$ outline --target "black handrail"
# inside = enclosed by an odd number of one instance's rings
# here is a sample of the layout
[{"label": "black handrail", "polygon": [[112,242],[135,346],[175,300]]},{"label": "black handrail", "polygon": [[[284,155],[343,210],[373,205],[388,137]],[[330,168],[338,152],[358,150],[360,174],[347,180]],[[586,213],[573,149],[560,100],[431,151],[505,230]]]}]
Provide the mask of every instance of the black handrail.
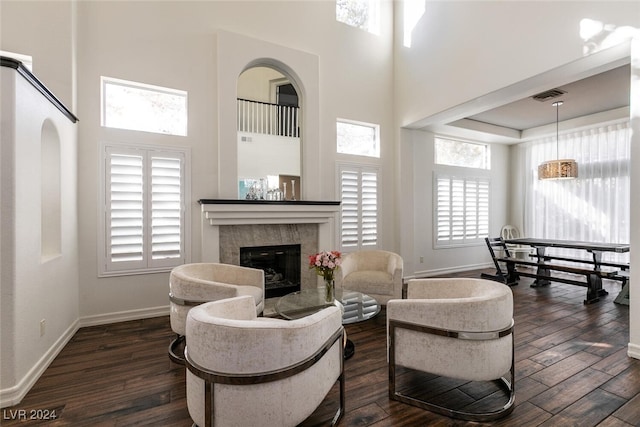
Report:
[{"label": "black handrail", "polygon": [[21,75],[58,109],[71,121],[75,124],[79,120],[52,92],[33,74],[24,66],[22,62],[13,58],[2,56],[0,56],[0,65],[3,67],[13,68]]}]

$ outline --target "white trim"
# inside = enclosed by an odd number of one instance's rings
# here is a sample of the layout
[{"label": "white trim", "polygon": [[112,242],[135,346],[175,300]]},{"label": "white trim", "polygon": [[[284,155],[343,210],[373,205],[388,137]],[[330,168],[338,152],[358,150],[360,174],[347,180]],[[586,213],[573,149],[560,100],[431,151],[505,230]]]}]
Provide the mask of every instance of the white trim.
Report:
[{"label": "white trim", "polygon": [[415,278],[420,278],[437,276],[456,273],[476,270],[480,269],[484,269],[493,267],[493,263],[490,262],[486,263],[474,264],[452,267],[440,268],[425,270],[416,271],[413,275],[409,276],[404,276],[404,281]]},{"label": "white trim", "polygon": [[[337,117],[336,120],[336,153],[339,155],[350,156],[354,156],[372,159],[381,160],[381,132],[380,125],[375,123],[371,123],[367,122],[341,118]],[[373,147],[376,151],[375,155],[372,155],[360,153],[351,153],[347,152],[339,151],[338,147],[338,143],[337,128],[338,124],[345,124],[369,128],[373,129],[374,133],[374,142],[375,146]]]},{"label": "white trim", "polygon": [[66,345],[73,337],[80,327],[77,319],[65,331],[32,367],[17,384],[9,388],[0,390],[0,407],[4,408],[13,405],[19,404],[29,391]]},{"label": "white trim", "polygon": [[[491,228],[492,217],[491,212],[492,180],[489,175],[477,174],[463,174],[440,172],[437,170],[433,171],[432,206],[432,224],[433,248],[437,250],[442,249],[475,246],[482,246],[484,242],[484,238],[488,236],[488,232]],[[449,180],[450,185],[453,180],[462,180],[464,184],[465,201],[466,203],[466,185],[467,181],[475,181],[480,187],[480,183],[486,183],[487,189],[487,203],[488,207],[487,218],[487,235],[482,235],[479,230],[481,223],[477,220],[477,233],[480,237],[472,238],[468,238],[464,237],[458,240],[452,240],[451,235],[454,227],[450,230],[449,239],[440,241],[438,239],[438,218],[439,180]],[[465,230],[468,219],[465,212]],[[452,196],[451,187],[448,194]],[[473,171],[482,171],[479,169],[473,169]],[[453,201],[453,196],[449,198]]]},{"label": "white trim", "polygon": [[115,323],[156,317],[167,316],[170,314],[170,305],[124,311],[88,316],[79,318],[79,323],[81,328]]},{"label": "white trim", "polygon": [[[188,136],[188,105],[189,103],[187,91],[159,86],[138,82],[119,79],[105,76],[100,76],[100,94],[101,98],[100,107],[100,123],[101,127],[131,131],[142,132],[147,132],[162,135],[169,135],[179,137],[184,137]],[[184,98],[184,129],[178,132],[164,131],[156,129],[145,129],[116,126],[109,126],[106,124],[107,118],[107,107],[106,86],[109,85],[154,92],[161,95],[177,96]]]},{"label": "white trim", "polygon": [[298,204],[293,202],[281,204],[272,204],[214,203],[210,204],[202,203],[201,208],[202,227],[201,250],[201,262],[220,262],[219,234],[221,226],[236,225],[291,224],[318,224],[318,247],[323,248],[335,248],[335,236],[338,228],[339,204],[328,205]]},{"label": "white trim", "polygon": [[[376,175],[376,203],[377,207],[376,216],[376,241],[375,245],[362,245],[362,229],[358,229],[358,243],[354,246],[343,247],[342,242],[342,214],[343,204],[341,204],[338,214],[338,221],[336,229],[336,242],[341,251],[346,253],[358,250],[379,248],[382,231],[380,208],[383,199],[382,192],[382,184],[383,180],[382,173],[382,167],[377,164],[372,164],[352,162],[346,162],[338,161],[336,164],[336,175],[335,173],[337,198],[342,202],[342,173],[346,171],[354,173],[358,175],[358,181],[361,185],[363,173]],[[359,225],[362,225],[362,185],[357,189],[358,193],[358,217]]]},{"label": "white trim", "polygon": [[121,322],[166,316],[170,315],[170,307],[167,305],[155,307],[124,311],[91,316],[83,317],[75,320],[44,354],[19,382],[15,385],[9,388],[0,390],[0,408],[3,408],[19,404],[58,355],[76,334],[80,328],[103,325]]},{"label": "white trim", "polygon": [[97,277],[107,277],[142,274],[168,272],[174,265],[152,265],[142,268],[123,268],[115,270],[108,268],[106,235],[107,219],[107,199],[106,180],[108,153],[109,149],[114,149],[121,153],[128,152],[132,153],[151,152],[180,154],[183,160],[182,181],[184,185],[182,192],[182,204],[183,248],[182,261],[176,263],[176,265],[190,262],[191,258],[191,234],[192,230],[191,219],[191,149],[187,147],[170,146],[149,144],[127,143],[108,141],[102,141],[98,153],[99,174],[98,187],[99,203],[97,204],[98,216],[97,241],[98,251],[97,264]]},{"label": "white trim", "polygon": [[630,342],[628,345],[628,353],[627,351],[628,356],[636,359],[640,359],[640,345],[634,344]]}]

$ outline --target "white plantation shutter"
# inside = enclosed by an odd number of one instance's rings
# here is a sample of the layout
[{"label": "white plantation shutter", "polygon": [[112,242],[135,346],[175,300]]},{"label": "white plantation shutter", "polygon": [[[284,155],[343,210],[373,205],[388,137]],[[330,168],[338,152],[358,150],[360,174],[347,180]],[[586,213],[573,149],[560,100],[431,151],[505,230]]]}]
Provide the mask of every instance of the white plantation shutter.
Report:
[{"label": "white plantation shutter", "polygon": [[341,171],[341,245],[343,249],[350,248],[357,248],[359,243],[359,184],[358,173],[353,171]]},{"label": "white plantation shutter", "polygon": [[143,261],[144,245],[143,237],[144,233],[144,216],[143,183],[144,167],[142,155],[129,155],[111,154],[108,163],[108,176],[107,180],[109,187],[107,213],[109,227],[108,246],[109,262],[114,263],[128,263],[135,266]]},{"label": "white plantation shutter", "polygon": [[377,214],[378,210],[377,201],[377,173],[367,172],[361,172],[361,214],[360,223],[362,228],[361,235],[361,242],[362,246],[377,246]]},{"label": "white plantation shutter", "polygon": [[378,173],[376,169],[344,166],[340,171],[341,205],[341,229],[340,233],[341,243],[341,250],[347,251],[367,247],[376,247],[378,232],[378,208],[377,204],[378,196]]},{"label": "white plantation shutter", "polygon": [[458,244],[476,243],[488,236],[489,224],[489,182],[488,178],[464,177],[454,177],[439,175],[435,179],[436,188],[435,195],[436,199],[435,232],[436,246],[448,246]]},{"label": "white plantation shutter", "polygon": [[152,149],[132,149],[109,146],[105,148],[105,220],[104,265],[101,274],[123,273],[141,271],[153,271],[185,263],[185,205],[184,201],[185,187],[185,156],[183,152],[164,151]]},{"label": "white plantation shutter", "polygon": [[181,158],[152,157],[151,162],[151,254],[152,261],[180,258],[182,251],[182,200],[181,183],[182,179],[181,166]]}]

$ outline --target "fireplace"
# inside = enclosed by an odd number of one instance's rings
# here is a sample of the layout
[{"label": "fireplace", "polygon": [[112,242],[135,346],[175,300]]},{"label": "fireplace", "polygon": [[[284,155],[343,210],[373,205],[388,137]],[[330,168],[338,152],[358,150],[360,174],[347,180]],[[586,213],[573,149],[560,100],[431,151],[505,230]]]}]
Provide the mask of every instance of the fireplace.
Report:
[{"label": "fireplace", "polygon": [[316,253],[320,250],[328,250],[336,247],[336,225],[341,202],[323,201],[277,201],[200,199],[203,221],[201,255],[203,262],[218,262],[236,265],[240,265],[240,248],[258,247],[276,245],[300,245],[300,255],[298,259],[301,274],[300,283],[300,290],[318,287],[318,275],[309,269],[307,256]]},{"label": "fireplace", "polygon": [[294,244],[292,245],[280,245],[240,247],[240,265],[242,266],[260,269],[264,270],[265,280],[265,298],[270,298],[282,296],[301,289],[301,244]]}]

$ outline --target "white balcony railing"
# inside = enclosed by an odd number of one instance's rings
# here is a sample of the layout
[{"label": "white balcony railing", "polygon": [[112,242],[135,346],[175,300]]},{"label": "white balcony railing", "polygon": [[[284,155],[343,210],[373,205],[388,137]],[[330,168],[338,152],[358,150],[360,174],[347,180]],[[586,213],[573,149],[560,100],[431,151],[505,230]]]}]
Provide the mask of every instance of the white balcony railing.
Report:
[{"label": "white balcony railing", "polygon": [[237,127],[238,131],[290,137],[299,137],[299,107],[293,107],[261,102],[247,100],[238,98],[237,103],[237,114],[238,120]]}]

